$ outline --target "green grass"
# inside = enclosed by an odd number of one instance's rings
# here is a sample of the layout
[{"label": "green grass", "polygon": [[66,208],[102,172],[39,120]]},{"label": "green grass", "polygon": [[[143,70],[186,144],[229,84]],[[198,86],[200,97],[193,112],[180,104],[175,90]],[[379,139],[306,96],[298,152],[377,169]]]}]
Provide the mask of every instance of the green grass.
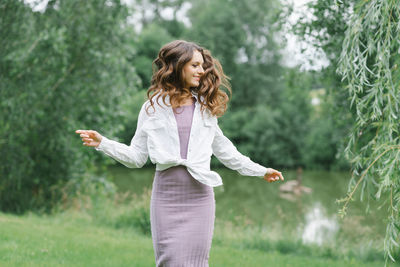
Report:
[{"label": "green grass", "polygon": [[[92,222],[90,217],[81,212],[68,212],[68,213],[46,216],[29,215],[19,216],[4,214],[0,213],[0,266],[130,266],[154,266],[154,256],[151,238],[132,229],[123,228],[118,229]],[[342,266],[383,266],[384,262],[362,262],[355,259],[349,260],[337,260],[320,257],[314,257],[280,253],[276,251],[263,251],[256,249],[242,249],[232,246],[213,243],[210,255],[210,266],[294,266],[298,267],[305,266],[309,267],[316,266]]]}]

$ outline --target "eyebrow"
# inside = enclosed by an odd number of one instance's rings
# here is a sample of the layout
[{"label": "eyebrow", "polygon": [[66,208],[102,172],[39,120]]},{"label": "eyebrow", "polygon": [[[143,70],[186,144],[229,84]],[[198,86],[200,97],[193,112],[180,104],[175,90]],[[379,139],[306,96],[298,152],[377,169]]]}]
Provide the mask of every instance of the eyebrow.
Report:
[{"label": "eyebrow", "polygon": [[196,62],[192,62],[192,64],[204,64],[204,62],[200,63],[199,61],[194,61]]}]

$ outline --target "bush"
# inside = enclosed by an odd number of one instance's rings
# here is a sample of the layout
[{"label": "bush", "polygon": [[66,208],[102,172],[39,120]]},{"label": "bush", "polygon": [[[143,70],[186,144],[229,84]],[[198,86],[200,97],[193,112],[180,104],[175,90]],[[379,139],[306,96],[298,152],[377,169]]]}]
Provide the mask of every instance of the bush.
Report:
[{"label": "bush", "polygon": [[134,228],[138,230],[142,233],[149,236],[151,235],[150,212],[150,204],[151,190],[146,190],[141,196],[133,195],[132,200],[125,204],[124,207],[119,207],[120,211],[116,214],[111,224],[117,228]]},{"label": "bush", "polygon": [[114,184],[106,179],[105,177],[88,174],[80,179],[72,180],[66,184],[63,189],[63,200],[53,212],[56,213],[73,211],[77,211],[88,215],[91,221],[96,224],[109,226],[118,229],[134,229],[146,235],[151,236],[150,211],[150,207],[151,189],[145,189],[142,195],[137,195],[129,193],[118,193]]},{"label": "bush", "polygon": [[22,1],[6,0],[0,2],[0,47],[0,89],[0,161],[0,210],[23,213],[27,209],[49,211],[61,195],[61,188],[70,180],[79,179],[95,159],[104,161],[100,156],[83,147],[75,131],[77,129],[95,129],[104,134],[114,134],[118,129],[114,125],[112,133],[106,131],[107,125],[122,118],[119,105],[126,94],[135,92],[137,77],[133,68],[127,61],[131,53],[126,44],[131,34],[126,27],[121,27],[128,15],[126,6],[115,0],[108,1],[84,1],[78,5],[72,1],[50,1],[44,13],[34,12]]}]

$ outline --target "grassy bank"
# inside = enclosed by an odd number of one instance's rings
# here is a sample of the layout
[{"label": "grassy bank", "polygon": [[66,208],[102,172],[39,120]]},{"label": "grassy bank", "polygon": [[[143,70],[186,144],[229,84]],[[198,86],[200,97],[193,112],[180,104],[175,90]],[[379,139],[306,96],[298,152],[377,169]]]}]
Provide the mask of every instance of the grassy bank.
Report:
[{"label": "grassy bank", "polygon": [[[154,266],[154,258],[152,242],[150,237],[134,229],[124,228],[119,229],[94,222],[92,217],[80,212],[70,212],[47,216],[27,215],[19,216],[0,214],[0,266]],[[383,262],[364,262],[354,259],[349,260],[307,256],[291,254],[283,254],[276,250],[266,251],[235,246],[230,246],[221,242],[213,242],[210,258],[210,266],[333,266],[383,266]]]}]

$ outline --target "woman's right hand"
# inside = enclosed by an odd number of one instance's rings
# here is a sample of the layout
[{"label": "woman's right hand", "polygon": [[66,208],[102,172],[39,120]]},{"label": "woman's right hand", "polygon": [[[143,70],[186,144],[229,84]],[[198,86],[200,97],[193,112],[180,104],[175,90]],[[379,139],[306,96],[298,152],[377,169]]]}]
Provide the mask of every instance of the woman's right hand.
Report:
[{"label": "woman's right hand", "polygon": [[97,131],[91,130],[76,130],[75,132],[79,134],[82,139],[83,143],[83,145],[91,147],[97,147],[100,143],[102,139],[102,135],[100,135]]},{"label": "woman's right hand", "polygon": [[264,176],[264,180],[269,181],[267,182],[272,182],[280,180],[284,181],[284,176],[283,178],[282,173],[276,170],[271,168],[267,168],[267,172]]}]

